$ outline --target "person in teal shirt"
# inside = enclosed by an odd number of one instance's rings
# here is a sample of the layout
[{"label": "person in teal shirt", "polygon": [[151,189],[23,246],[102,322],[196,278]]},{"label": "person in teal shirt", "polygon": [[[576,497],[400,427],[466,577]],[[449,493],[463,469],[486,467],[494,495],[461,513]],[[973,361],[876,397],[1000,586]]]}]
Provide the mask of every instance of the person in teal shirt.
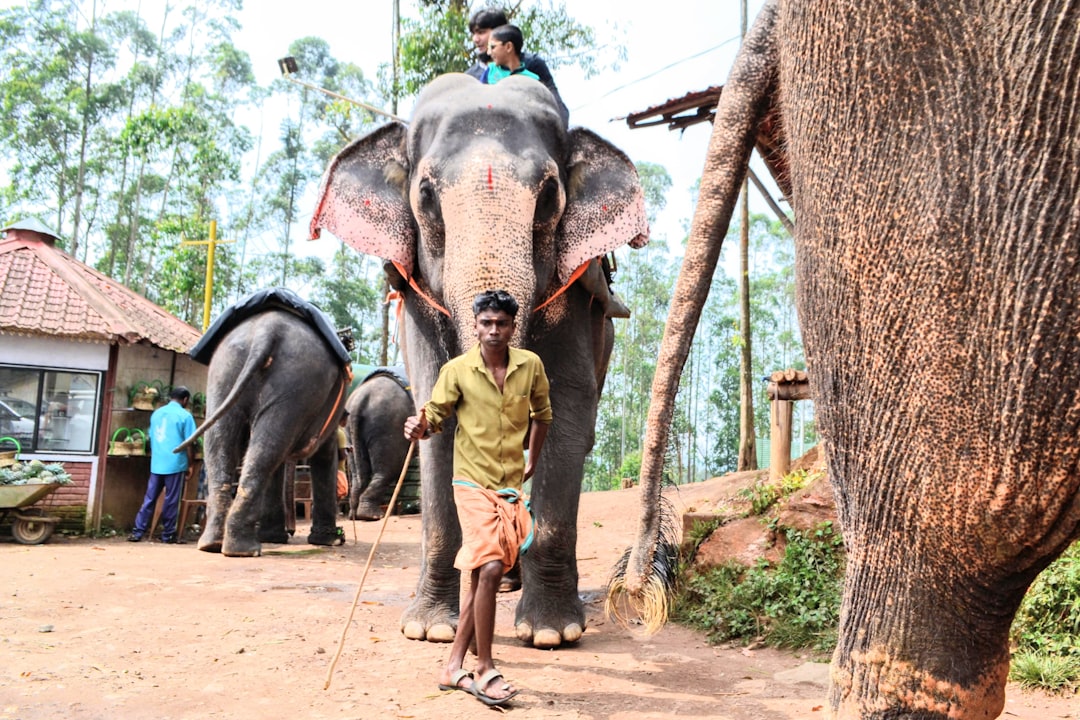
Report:
[{"label": "person in teal shirt", "polygon": [[486,84],[495,84],[500,80],[511,75],[519,75],[539,81],[539,75],[525,68],[522,62],[523,34],[517,26],[507,24],[493,29],[489,35],[488,48],[488,54],[492,59],[481,77],[481,81]]},{"label": "person in teal shirt", "polygon": [[189,390],[182,386],[177,386],[170,392],[170,403],[156,410],[151,416],[149,433],[151,464],[147,490],[141,507],[136,517],[134,529],[127,539],[132,542],[141,541],[148,531],[155,504],[163,489],[165,497],[161,514],[162,528],[162,541],[166,543],[183,542],[176,526],[181,495],[186,473],[194,468],[194,444],[188,448],[186,453],[174,453],[175,448],[194,433],[196,428],[192,414],[186,409],[191,397]]}]

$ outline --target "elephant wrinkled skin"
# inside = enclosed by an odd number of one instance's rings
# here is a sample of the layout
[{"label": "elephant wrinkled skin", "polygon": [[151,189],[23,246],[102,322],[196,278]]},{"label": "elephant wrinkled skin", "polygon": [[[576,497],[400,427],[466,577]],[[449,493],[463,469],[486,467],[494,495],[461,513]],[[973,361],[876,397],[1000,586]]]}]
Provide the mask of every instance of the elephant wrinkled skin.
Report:
[{"label": "elephant wrinkled skin", "polygon": [[675,388],[700,312],[700,288],[709,281],[761,118],[771,105],[784,132],[791,206],[795,213],[798,302],[811,380],[848,556],[839,641],[832,663],[830,708],[836,718],[993,718],[1003,709],[1010,624],[1028,585],[1080,532],[1080,209],[1076,199],[1080,181],[1080,7],[1076,2],[995,0],[943,3],[783,0],[764,6],[729,79],[718,108],[699,200],[659,359],[642,468],[643,524],[625,582],[632,594],[645,587],[657,532],[656,500]]},{"label": "elephant wrinkled skin", "polygon": [[[539,82],[515,76],[489,87],[461,74],[438,77],[421,94],[409,127],[391,123],[344,148],[329,166],[312,226],[313,237],[324,227],[357,249],[392,261],[391,282],[405,296],[401,343],[416,403],[427,401],[441,365],[476,342],[471,304],[478,292],[501,287],[521,303],[514,343],[539,353],[549,375],[554,418],[531,490],[536,524],[534,543],[522,562],[523,590],[516,612],[516,635],[540,648],[578,640],[585,627],[584,609],[577,592],[576,517],[585,457],[593,442],[596,411],[614,335],[608,309],[612,303],[596,257],[627,243],[641,246],[648,237],[643,195],[632,163],[620,152],[588,130],[565,130],[550,93]],[[451,491],[453,421],[440,434],[420,444],[424,545],[421,574],[414,601],[402,616],[403,632],[410,638],[450,642],[456,630],[460,576],[452,563],[461,539]]]}]

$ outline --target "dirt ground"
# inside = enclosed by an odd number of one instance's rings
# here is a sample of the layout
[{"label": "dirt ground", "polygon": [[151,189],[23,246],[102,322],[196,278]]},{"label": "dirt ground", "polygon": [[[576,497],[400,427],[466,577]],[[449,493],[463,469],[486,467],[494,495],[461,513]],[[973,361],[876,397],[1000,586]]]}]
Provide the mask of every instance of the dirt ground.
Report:
[{"label": "dirt ground", "polygon": [[[352,522],[342,519],[349,542],[338,548],[314,548],[295,538],[290,545],[265,546],[262,558],[240,559],[198,552],[193,544],[127,543],[122,539],[52,539],[41,546],[20,546],[8,538],[0,542],[0,720],[74,720],[152,717],[161,719],[298,717],[307,718],[471,718],[490,711],[465,692],[438,692],[434,677],[450,646],[410,641],[400,634],[398,621],[417,580],[421,519],[416,515],[391,518],[368,576],[329,689],[322,689],[380,523],[356,523],[359,542],[354,542]],[[823,718],[828,666],[780,650],[710,647],[701,636],[675,624],[648,638],[603,618],[603,590],[611,568],[634,534],[638,492],[633,489],[583,495],[579,520],[579,590],[588,607],[588,629],[576,646],[546,652],[522,646],[513,636],[513,607],[520,593],[501,594],[496,632],[496,662],[522,691],[508,712],[516,717],[619,720],[694,717],[728,720]],[[1010,685],[1004,717],[1031,720],[1080,718],[1080,700],[1025,693]],[[710,492],[708,483],[683,488],[674,501],[683,510]]]}]

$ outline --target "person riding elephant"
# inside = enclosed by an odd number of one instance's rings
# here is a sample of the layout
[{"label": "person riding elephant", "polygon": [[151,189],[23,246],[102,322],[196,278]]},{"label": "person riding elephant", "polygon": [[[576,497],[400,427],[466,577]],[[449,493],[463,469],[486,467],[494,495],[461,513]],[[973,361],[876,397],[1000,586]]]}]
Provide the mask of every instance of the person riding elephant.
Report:
[{"label": "person riding elephant", "polygon": [[383,517],[383,506],[388,503],[408,452],[410,442],[394,429],[400,428],[414,410],[414,403],[403,366],[377,368],[359,383],[346,402],[347,418],[347,431],[353,451],[354,462],[350,468],[349,519],[377,520]]},{"label": "person riding elephant", "polygon": [[206,526],[198,542],[198,549],[233,556],[260,556],[262,541],[287,541],[281,486],[284,464],[308,458],[312,479],[312,527],[307,542],[314,545],[340,544],[343,536],[336,524],[337,511],[336,494],[337,449],[335,431],[344,408],[345,393],[351,378],[350,357],[322,312],[283,287],[256,292],[222,314],[190,353],[194,360],[209,364],[207,384],[207,418],[179,448],[178,452],[205,433],[204,456],[208,486]]},{"label": "person riding elephant", "polygon": [[1080,178],[1080,122],[1074,81],[1080,74],[1080,7],[1075,2],[991,0],[975,3],[783,0],[764,5],[726,84],[717,110],[697,207],[657,364],[640,475],[645,499],[641,529],[623,583],[633,597],[648,597],[662,523],[656,508],[675,393],[750,153],[760,132],[770,137],[765,152],[794,211],[798,303],[810,379],[846,549],[846,574],[837,649],[833,657],[829,701],[832,718],[997,718],[1004,706],[1011,622],[1031,581],[1080,535],[1080,222],[1076,199]]},{"label": "person riding elephant", "polygon": [[[419,96],[410,124],[390,123],[348,145],[329,163],[311,225],[313,238],[324,228],[359,250],[387,259],[389,281],[404,298],[400,332],[414,398],[428,398],[443,363],[467,350],[475,338],[472,304],[475,295],[493,286],[503,287],[522,303],[512,344],[537,352],[548,370],[555,420],[547,437],[547,449],[532,481],[532,502],[537,524],[536,541],[522,564],[523,588],[515,619],[517,637],[540,648],[578,640],[585,629],[584,608],[577,589],[576,519],[585,458],[593,444],[596,413],[613,341],[611,315],[617,312],[599,257],[624,244],[644,245],[648,233],[643,194],[633,163],[620,151],[585,128],[565,129],[550,92],[536,81],[512,76],[495,85],[482,85],[464,74],[437,77]],[[458,621],[460,574],[452,565],[461,539],[451,488],[453,419],[441,434],[420,446],[424,553],[415,598],[402,616],[402,630],[408,638],[451,642]]]}]

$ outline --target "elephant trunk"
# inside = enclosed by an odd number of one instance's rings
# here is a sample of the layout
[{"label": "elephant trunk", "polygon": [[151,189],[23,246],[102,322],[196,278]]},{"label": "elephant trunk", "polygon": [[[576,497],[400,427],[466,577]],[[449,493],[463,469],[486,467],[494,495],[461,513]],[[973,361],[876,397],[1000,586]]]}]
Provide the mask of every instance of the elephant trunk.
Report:
[{"label": "elephant trunk", "polygon": [[[678,384],[717,264],[723,240],[744,179],[746,165],[778,71],[778,54],[774,28],[777,11],[774,1],[762,8],[753,30],[747,38],[719,102],[687,248],[670,307],[653,384],[640,474],[641,504],[638,539],[628,559],[624,578],[616,578],[609,586],[609,606],[617,605],[612,596],[625,591],[628,602],[646,617],[646,624],[655,626],[666,620],[668,595],[657,590],[671,583],[657,576],[657,570],[668,565],[658,560],[664,553],[663,529],[665,522],[660,501],[664,462]],[[662,597],[664,605],[656,607]]]},{"label": "elephant trunk", "polygon": [[536,266],[554,267],[554,258],[542,258],[550,243],[538,243],[534,237],[534,216],[536,211],[537,191],[535,185],[521,181],[522,170],[513,165],[527,161],[513,157],[508,160],[504,153],[479,153],[472,155],[463,168],[459,179],[442,193],[441,200],[446,233],[442,294],[456,325],[463,351],[472,345],[476,334],[472,305],[476,295],[486,290],[504,289],[514,296],[520,306],[515,334],[511,342],[516,346],[522,345],[538,295],[538,286],[549,279],[538,277]]}]

